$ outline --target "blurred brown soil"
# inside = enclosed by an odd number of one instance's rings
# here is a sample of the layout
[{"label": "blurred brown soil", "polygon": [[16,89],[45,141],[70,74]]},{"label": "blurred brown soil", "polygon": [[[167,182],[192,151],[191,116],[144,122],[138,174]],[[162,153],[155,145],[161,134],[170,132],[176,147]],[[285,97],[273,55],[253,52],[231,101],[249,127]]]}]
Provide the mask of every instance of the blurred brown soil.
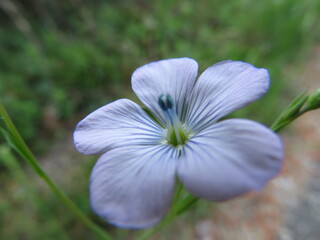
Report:
[{"label": "blurred brown soil", "polygon": [[[281,134],[285,147],[285,163],[282,171],[280,175],[268,184],[264,190],[258,193],[253,193],[241,198],[219,205],[219,209],[212,213],[212,217],[205,220],[198,227],[196,240],[320,240],[320,119],[320,110],[307,113],[294,122],[291,127]],[[309,93],[310,92],[320,87],[320,46],[313,51],[310,57],[310,62],[306,64],[306,68],[298,77],[296,83],[301,90],[308,88]]]}]

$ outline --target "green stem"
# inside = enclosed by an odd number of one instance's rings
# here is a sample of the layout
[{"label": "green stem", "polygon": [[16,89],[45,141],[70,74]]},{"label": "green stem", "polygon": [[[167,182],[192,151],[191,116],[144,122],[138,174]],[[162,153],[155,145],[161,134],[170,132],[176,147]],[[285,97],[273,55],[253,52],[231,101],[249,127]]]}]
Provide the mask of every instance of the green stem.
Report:
[{"label": "green stem", "polygon": [[160,223],[154,227],[150,229],[143,231],[143,233],[138,236],[137,240],[147,240],[149,239],[163,228],[169,224],[174,220],[176,216],[170,214],[162,220],[161,223]]},{"label": "green stem", "polygon": [[0,114],[7,128],[12,136],[14,140],[15,146],[19,153],[35,171],[46,183],[49,187],[54,193],[65,205],[72,212],[93,232],[94,232],[99,239],[106,240],[111,240],[112,238],[104,231],[97,225],[86,216],[74,203],[70,198],[65,195],[43,170],[37,161],[35,157],[31,151],[28,147],[19,133],[16,128],[8,114],[3,105],[0,102]]},{"label": "green stem", "polygon": [[183,190],[182,184],[179,182],[173,202],[172,207],[169,213],[159,224],[152,228],[144,231],[138,236],[137,240],[145,240],[149,239],[155,234],[163,228],[171,223],[175,218],[183,213],[198,201],[198,198],[194,197],[193,195],[189,194],[185,197],[179,202],[178,201],[180,198],[182,194]]},{"label": "green stem", "polygon": [[174,211],[176,216],[178,216],[185,212],[187,210],[197,202],[200,199],[190,194],[187,196],[178,203]]}]

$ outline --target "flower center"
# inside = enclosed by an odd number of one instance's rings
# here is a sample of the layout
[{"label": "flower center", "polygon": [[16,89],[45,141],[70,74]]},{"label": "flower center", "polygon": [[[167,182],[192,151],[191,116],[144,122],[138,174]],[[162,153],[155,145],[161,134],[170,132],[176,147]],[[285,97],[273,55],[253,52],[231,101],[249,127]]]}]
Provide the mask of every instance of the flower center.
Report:
[{"label": "flower center", "polygon": [[188,139],[185,129],[181,123],[181,122],[177,115],[175,110],[173,109],[174,105],[174,102],[170,94],[163,94],[159,97],[158,101],[159,105],[164,112],[167,121],[167,139],[168,143],[176,147],[180,145],[183,145]]}]

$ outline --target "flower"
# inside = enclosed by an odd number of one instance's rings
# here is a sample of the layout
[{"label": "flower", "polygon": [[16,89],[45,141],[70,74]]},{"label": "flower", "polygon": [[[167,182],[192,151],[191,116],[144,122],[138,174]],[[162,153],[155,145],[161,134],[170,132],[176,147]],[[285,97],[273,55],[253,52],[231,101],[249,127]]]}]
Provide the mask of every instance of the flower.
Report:
[{"label": "flower", "polygon": [[175,188],[176,177],[181,182],[186,190],[197,197],[215,201],[224,201],[254,190],[259,190],[280,171],[282,165],[283,151],[281,140],[277,135],[266,127],[253,121],[241,119],[218,120],[230,113],[258,99],[267,91],[269,84],[269,76],[267,70],[257,68],[247,63],[229,60],[217,63],[205,70],[196,81],[198,68],[197,62],[188,58],[162,60],[147,64],[137,69],[132,76],[132,88],[140,100],[149,110],[145,110],[129,99],[121,99],[101,107],[79,122],[74,133],[74,142],[78,151],[84,154],[102,154],[93,169],[90,182],[90,198],[93,211],[111,223],[121,227],[132,228],[143,228],[151,226],[158,222],[169,208]]}]

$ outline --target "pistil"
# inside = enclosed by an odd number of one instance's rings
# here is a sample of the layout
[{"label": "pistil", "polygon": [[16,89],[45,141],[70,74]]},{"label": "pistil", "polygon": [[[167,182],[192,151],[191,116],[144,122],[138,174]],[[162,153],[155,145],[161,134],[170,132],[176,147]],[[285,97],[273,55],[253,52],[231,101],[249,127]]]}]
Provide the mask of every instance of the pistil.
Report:
[{"label": "pistil", "polygon": [[181,145],[185,143],[187,139],[185,132],[180,120],[177,115],[176,111],[174,109],[174,102],[170,94],[162,94],[159,98],[158,103],[161,108],[164,112],[164,114],[166,118],[168,134],[168,139],[167,139],[169,143],[176,147],[176,146]]}]

